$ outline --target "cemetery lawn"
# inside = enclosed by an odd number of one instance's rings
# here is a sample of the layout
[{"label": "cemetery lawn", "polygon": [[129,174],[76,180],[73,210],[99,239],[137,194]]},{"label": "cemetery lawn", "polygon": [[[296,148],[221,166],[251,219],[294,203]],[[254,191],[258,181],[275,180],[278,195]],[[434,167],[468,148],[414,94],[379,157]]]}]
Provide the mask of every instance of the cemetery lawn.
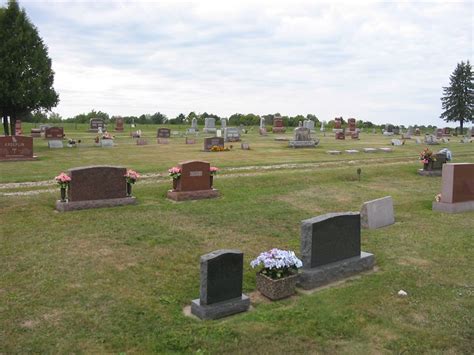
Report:
[{"label": "cemetery lawn", "polygon": [[[171,138],[169,145],[156,145],[156,126],[143,128],[150,144],[136,147],[127,132],[117,136],[118,146],[110,149],[85,147],[50,151],[42,139],[35,140],[36,162],[0,163],[0,353],[303,353],[471,353],[474,346],[474,212],[450,215],[431,211],[431,203],[441,187],[441,177],[418,177],[418,154],[424,147],[411,141],[389,153],[327,155],[326,150],[389,146],[390,138],[362,133],[360,141],[335,141],[333,136],[323,137],[318,148],[297,150],[286,148],[287,142],[276,142],[272,134],[262,138],[253,132],[243,137],[251,146],[251,151],[241,151],[238,142],[230,152],[202,153],[202,136],[196,145],[184,145],[184,138]],[[299,254],[300,220],[331,212],[358,211],[363,202],[388,195],[393,196],[396,224],[377,230],[362,230],[362,250],[375,254],[377,267],[376,271],[310,294],[300,293],[286,300],[271,303],[255,292],[255,272],[249,264],[260,252],[275,247],[294,250]],[[133,187],[139,205],[62,213],[53,212],[59,189],[49,181],[60,172],[69,168],[95,164],[123,165],[147,175]],[[183,308],[199,295],[199,257],[211,251],[224,248],[244,251],[244,292],[252,297],[252,311],[215,321],[200,321],[183,315]],[[164,198],[171,184],[165,170],[181,161],[202,158],[223,169],[213,185],[222,193],[218,199],[176,203]],[[445,146],[452,150],[455,162],[474,162],[474,144],[460,144],[454,136],[451,143],[432,147],[435,151]],[[83,127],[66,127],[65,131],[90,143],[93,136]],[[401,288],[409,294],[404,298],[396,295]],[[357,167],[362,169],[361,181],[356,175]]]}]

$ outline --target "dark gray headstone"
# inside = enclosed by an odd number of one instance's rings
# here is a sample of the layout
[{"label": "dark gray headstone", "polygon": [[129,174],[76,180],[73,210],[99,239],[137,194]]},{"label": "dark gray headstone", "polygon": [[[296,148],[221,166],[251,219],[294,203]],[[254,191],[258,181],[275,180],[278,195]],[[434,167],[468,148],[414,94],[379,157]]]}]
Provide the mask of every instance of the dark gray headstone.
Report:
[{"label": "dark gray headstone", "polygon": [[201,276],[200,299],[201,305],[208,305],[236,298],[240,298],[242,294],[243,268],[243,253],[237,250],[224,250],[215,251],[211,253],[201,256]]},{"label": "dark gray headstone", "polygon": [[305,220],[301,222],[301,254],[304,268],[312,268],[360,255],[361,251],[360,242],[360,214],[357,212],[349,212],[345,213],[331,213]]}]

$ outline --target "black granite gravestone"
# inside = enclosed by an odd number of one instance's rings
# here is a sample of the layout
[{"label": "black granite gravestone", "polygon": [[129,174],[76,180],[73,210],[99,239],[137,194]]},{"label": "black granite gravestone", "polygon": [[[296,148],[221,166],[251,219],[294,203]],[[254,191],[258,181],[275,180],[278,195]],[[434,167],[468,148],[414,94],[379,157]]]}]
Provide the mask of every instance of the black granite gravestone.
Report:
[{"label": "black granite gravestone", "polygon": [[211,253],[201,256],[201,277],[200,298],[192,301],[191,306],[191,313],[202,319],[215,319],[248,310],[250,304],[250,300],[246,295],[242,294],[243,268],[243,253],[237,250],[228,250],[224,249],[215,251]]},{"label": "black granite gravestone", "polygon": [[207,305],[235,298],[241,297],[242,293],[243,269],[243,253],[231,250],[221,250],[216,252],[205,255],[201,257],[201,281],[200,298],[201,304]]},{"label": "black granite gravestone", "polygon": [[345,213],[331,213],[305,220],[301,222],[301,258],[303,262],[303,268],[299,282],[300,286],[306,289],[312,289],[342,278],[362,271],[371,269],[375,261],[372,254],[361,252],[360,242],[361,240],[361,230],[360,214],[357,212],[349,212]]},{"label": "black granite gravestone", "polygon": [[328,219],[327,215],[316,217],[302,222],[301,229],[303,239],[301,247],[305,250],[303,263],[308,267],[314,267],[360,255],[360,217],[358,213],[348,213],[344,214],[332,214]]}]

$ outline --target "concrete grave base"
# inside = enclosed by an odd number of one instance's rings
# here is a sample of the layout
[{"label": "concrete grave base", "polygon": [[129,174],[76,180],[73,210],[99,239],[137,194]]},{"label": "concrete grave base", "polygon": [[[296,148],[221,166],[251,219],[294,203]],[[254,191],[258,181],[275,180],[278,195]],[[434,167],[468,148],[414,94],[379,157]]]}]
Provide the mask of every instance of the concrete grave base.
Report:
[{"label": "concrete grave base", "polygon": [[215,128],[204,128],[203,131],[205,133],[216,133],[217,129]]},{"label": "concrete grave base", "polygon": [[60,212],[64,212],[78,210],[98,208],[108,207],[112,207],[126,205],[136,204],[136,197],[126,197],[124,198],[107,199],[82,201],[68,202],[56,201],[56,210]]},{"label": "concrete grave base", "polygon": [[177,191],[169,190],[167,193],[167,197],[172,200],[177,201],[195,200],[204,199],[215,198],[219,196],[219,191],[216,189],[212,189],[208,190],[186,191]]},{"label": "concrete grave base", "polygon": [[433,202],[432,205],[432,210],[435,211],[443,212],[448,213],[458,213],[470,211],[474,211],[474,201],[467,201],[465,202],[449,203],[437,202]]},{"label": "concrete grave base", "polygon": [[286,130],[286,128],[282,127],[273,127],[272,130],[273,133],[284,133]]},{"label": "concrete grave base", "polygon": [[289,141],[289,147],[294,148],[312,148],[316,146],[316,141],[312,140],[310,141]]},{"label": "concrete grave base", "polygon": [[422,176],[442,176],[442,170],[430,170],[418,169],[418,174]]},{"label": "concrete grave base", "polygon": [[218,319],[224,317],[234,314],[244,312],[248,310],[250,306],[250,299],[247,295],[242,294],[241,298],[236,298],[229,300],[208,305],[200,305],[200,299],[196,299],[192,301],[191,306],[191,313],[201,319],[206,320]]},{"label": "concrete grave base", "polygon": [[14,157],[10,158],[0,159],[0,162],[6,162],[23,161],[33,161],[38,160],[38,156],[35,156],[31,157]]},{"label": "concrete grave base", "polygon": [[375,264],[375,258],[373,254],[361,252],[360,256],[353,257],[317,267],[309,269],[302,269],[299,274],[298,287],[308,290],[328,284],[356,274],[364,271],[371,270]]}]

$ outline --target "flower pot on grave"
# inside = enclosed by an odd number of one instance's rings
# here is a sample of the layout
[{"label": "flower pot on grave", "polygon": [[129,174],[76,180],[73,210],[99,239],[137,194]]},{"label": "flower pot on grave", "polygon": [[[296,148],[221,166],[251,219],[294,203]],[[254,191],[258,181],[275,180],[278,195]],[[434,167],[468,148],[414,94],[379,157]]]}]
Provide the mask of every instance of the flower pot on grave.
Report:
[{"label": "flower pot on grave", "polygon": [[127,196],[130,197],[132,194],[132,184],[127,182],[127,186],[126,191]]},{"label": "flower pot on grave", "polygon": [[66,187],[61,187],[60,190],[61,202],[66,202]]},{"label": "flower pot on grave", "polygon": [[212,190],[213,186],[213,175],[210,175],[210,187]]},{"label": "flower pot on grave", "polygon": [[258,291],[262,294],[268,298],[272,300],[277,300],[285,298],[290,296],[294,294],[298,277],[298,274],[294,274],[280,279],[273,279],[259,272],[256,276],[256,286]]}]

